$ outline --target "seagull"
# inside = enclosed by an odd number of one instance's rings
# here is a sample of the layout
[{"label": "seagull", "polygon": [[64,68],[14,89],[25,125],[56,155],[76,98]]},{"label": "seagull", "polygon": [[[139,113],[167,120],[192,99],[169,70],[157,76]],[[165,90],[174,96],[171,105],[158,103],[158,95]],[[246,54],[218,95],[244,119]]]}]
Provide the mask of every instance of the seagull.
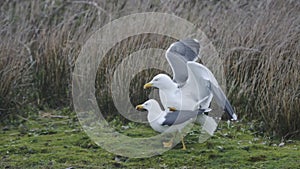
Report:
[{"label": "seagull", "polygon": [[196,110],[201,109],[205,110],[206,115],[211,109],[209,108],[213,97],[215,97],[216,102],[233,120],[237,120],[237,116],[234,111],[229,101],[219,85],[212,72],[206,67],[202,64],[196,62],[199,52],[200,45],[198,41],[194,39],[187,39],[185,40],[181,40],[171,44],[166,53],[166,58],[172,69],[173,75],[173,80],[168,75],[164,74],[159,74],[154,77],[150,82],[144,85],[144,89],[154,87],[159,89],[159,93],[160,99],[165,110],[167,109],[172,110]]},{"label": "seagull", "polygon": [[[205,111],[204,109],[200,109],[195,111],[187,110],[163,111],[157,101],[153,99],[151,99],[141,104],[136,106],[137,111],[138,110],[144,110],[148,111],[147,119],[152,129],[156,131],[161,133],[164,132],[171,133],[176,132],[176,134],[181,132],[182,129],[188,124],[196,120],[196,122],[204,119],[198,119],[198,117],[202,115]],[[174,139],[176,135],[168,142],[163,142],[164,147],[171,147],[173,144],[173,139]],[[181,137],[182,149],[186,151],[186,148],[183,137]],[[207,123],[207,125],[212,125],[210,124],[212,123]],[[212,133],[215,130],[213,129]],[[211,128],[211,126],[207,127]]]}]

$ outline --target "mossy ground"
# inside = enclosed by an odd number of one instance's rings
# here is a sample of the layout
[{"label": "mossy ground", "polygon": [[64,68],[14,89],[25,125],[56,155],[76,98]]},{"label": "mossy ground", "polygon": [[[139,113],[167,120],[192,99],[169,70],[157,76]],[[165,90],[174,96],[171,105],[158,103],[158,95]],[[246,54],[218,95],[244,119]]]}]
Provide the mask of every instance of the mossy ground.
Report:
[{"label": "mossy ground", "polygon": [[[115,155],[106,151],[92,142],[82,129],[74,113],[63,111],[54,111],[52,112],[41,112],[39,116],[26,119],[26,122],[17,127],[11,126],[2,126],[0,145],[0,164],[1,168],[300,168],[300,140],[287,140],[283,146],[279,146],[281,141],[276,139],[272,140],[264,136],[260,136],[252,129],[253,123],[243,123],[239,122],[227,124],[226,122],[221,122],[214,136],[203,143],[198,143],[197,128],[185,137],[187,147],[186,151],[181,150],[181,143],[174,148],[162,154],[148,158],[128,158]],[[127,124],[126,127],[118,127],[118,131],[129,136],[140,137],[146,137],[155,133],[149,126],[136,124]],[[117,123],[117,120],[112,123]]]}]

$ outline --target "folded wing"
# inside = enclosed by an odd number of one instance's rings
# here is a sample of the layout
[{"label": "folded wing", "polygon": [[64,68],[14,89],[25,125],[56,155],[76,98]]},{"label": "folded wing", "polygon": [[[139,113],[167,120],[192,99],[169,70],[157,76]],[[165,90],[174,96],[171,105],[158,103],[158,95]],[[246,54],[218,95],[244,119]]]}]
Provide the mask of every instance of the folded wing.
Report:
[{"label": "folded wing", "polygon": [[201,109],[196,111],[183,110],[179,110],[172,112],[168,112],[162,125],[167,125],[169,126],[174,125],[181,124],[191,119],[196,118],[196,117],[204,112],[205,111]]}]

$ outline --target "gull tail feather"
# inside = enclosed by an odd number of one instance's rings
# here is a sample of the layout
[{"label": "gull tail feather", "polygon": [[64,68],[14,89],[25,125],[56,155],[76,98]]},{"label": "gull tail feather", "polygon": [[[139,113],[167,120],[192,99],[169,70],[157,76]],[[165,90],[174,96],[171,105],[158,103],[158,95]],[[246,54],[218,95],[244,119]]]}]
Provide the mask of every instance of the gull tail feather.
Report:
[{"label": "gull tail feather", "polygon": [[217,127],[217,123],[216,122],[213,118],[204,114],[200,114],[202,115],[198,115],[197,119],[197,123],[201,124],[202,126],[202,130],[203,130],[208,133],[208,134],[212,136]]}]

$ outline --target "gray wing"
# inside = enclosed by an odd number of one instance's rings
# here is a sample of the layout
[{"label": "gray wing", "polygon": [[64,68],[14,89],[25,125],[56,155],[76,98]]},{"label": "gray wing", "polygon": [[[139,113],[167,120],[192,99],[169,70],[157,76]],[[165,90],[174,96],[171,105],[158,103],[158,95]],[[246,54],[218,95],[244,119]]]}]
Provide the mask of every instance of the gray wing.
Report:
[{"label": "gray wing", "polygon": [[193,111],[185,110],[170,112],[169,111],[165,117],[165,119],[162,124],[163,125],[167,125],[169,126],[174,125],[181,124],[191,119],[196,117],[198,115],[204,113],[205,110],[203,109],[199,109],[201,110]]},{"label": "gray wing", "polygon": [[166,53],[166,57],[171,67],[173,74],[173,80],[180,85],[181,85],[185,83],[188,77],[188,73],[186,65],[188,61],[195,61],[197,58],[199,53],[200,45],[198,41],[194,39],[184,39],[186,40],[181,40],[171,44]]},{"label": "gray wing", "polygon": [[[189,78],[187,83],[193,82],[193,84],[187,84],[188,87],[192,89],[189,90],[195,90],[196,86],[200,92],[200,93],[208,91],[212,93],[216,101],[216,102],[232,119],[237,120],[237,117],[229,101],[224,93],[220,87],[217,81],[211,71],[203,65],[195,62],[189,62],[188,61],[187,66],[189,70]],[[194,83],[203,84],[197,86],[198,85]],[[194,86],[194,88],[191,87]],[[201,99],[203,98],[198,98]]]},{"label": "gray wing", "polygon": [[234,111],[232,106],[220,87],[213,84],[211,86],[211,90],[213,94],[215,97],[216,101],[221,108],[223,108],[226,113],[232,118],[230,119],[237,120],[237,116]]}]

